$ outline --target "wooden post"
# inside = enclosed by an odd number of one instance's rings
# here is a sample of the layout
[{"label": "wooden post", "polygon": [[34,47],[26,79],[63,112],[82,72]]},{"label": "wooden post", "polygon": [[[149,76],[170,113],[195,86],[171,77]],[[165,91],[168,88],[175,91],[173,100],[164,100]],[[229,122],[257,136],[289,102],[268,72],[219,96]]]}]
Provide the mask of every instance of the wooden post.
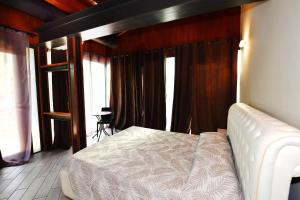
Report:
[{"label": "wooden post", "polygon": [[72,36],[68,38],[68,49],[69,71],[70,81],[71,117],[71,124],[72,130],[73,136],[72,134],[73,151],[74,153],[86,147],[86,138],[85,117],[84,98],[83,79],[82,56],[82,44],[80,36]]},{"label": "wooden post", "polygon": [[50,150],[52,145],[51,137],[48,136],[51,135],[51,127],[50,120],[44,118],[44,114],[42,114],[46,111],[49,111],[50,107],[49,100],[48,77],[47,74],[42,72],[41,67],[42,65],[46,65],[47,61],[46,48],[40,45],[36,50],[37,59],[36,57],[37,63],[36,63],[38,75],[37,79],[39,83],[38,89],[39,89],[38,93],[39,111],[39,117],[41,125],[41,130],[40,134],[41,138],[41,149],[44,151]]}]

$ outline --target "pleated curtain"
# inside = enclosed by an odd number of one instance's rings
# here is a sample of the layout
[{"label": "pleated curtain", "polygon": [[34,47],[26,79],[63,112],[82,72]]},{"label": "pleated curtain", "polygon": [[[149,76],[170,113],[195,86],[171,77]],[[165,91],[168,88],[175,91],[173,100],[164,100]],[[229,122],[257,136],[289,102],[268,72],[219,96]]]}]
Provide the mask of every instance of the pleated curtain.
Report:
[{"label": "pleated curtain", "polygon": [[135,53],[134,54],[113,56],[111,60],[111,105],[114,110],[115,126],[118,129],[123,129],[135,125],[144,127],[164,130],[166,125],[165,104],[165,94],[164,71],[164,54],[162,49],[157,49],[151,51]]},{"label": "pleated curtain", "polygon": [[183,45],[176,47],[175,74],[175,82],[173,106],[171,131],[180,132],[199,134],[208,131],[215,131],[219,128],[226,128],[227,122],[227,116],[229,108],[235,101],[236,97],[237,57],[238,43],[238,39],[231,38],[225,40],[207,41],[205,42]]},{"label": "pleated curtain", "polygon": [[27,34],[6,28],[0,28],[0,157],[3,156],[4,161],[0,158],[0,165],[9,165],[20,164],[29,160],[31,153],[31,112],[30,89],[30,72],[29,67],[27,64],[27,56],[26,51],[29,46]]}]

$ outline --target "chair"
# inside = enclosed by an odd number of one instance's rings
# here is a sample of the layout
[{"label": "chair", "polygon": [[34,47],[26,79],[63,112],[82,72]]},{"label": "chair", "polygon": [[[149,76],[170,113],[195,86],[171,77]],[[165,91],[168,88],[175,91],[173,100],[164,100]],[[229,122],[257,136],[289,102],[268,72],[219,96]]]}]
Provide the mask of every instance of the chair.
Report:
[{"label": "chair", "polygon": [[[104,125],[109,124],[109,125],[111,129],[111,135],[113,135],[114,124],[113,121],[113,113],[111,108],[109,107],[103,107],[101,110],[102,113],[107,112],[111,112],[108,114],[103,114],[99,115],[101,116],[99,121],[97,121],[97,132],[96,134],[98,138],[98,142],[99,141],[102,131],[103,131],[105,135],[109,136],[110,134],[106,132]],[[99,132],[99,136],[98,134]]]}]

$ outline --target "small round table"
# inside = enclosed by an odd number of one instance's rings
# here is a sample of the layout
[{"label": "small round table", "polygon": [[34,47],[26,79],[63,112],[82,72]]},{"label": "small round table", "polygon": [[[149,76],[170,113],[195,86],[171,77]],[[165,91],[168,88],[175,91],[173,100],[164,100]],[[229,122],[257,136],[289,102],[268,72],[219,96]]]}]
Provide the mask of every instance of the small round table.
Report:
[{"label": "small round table", "polygon": [[[98,121],[97,122],[97,127],[96,134],[92,137],[93,139],[96,135],[98,137],[98,141],[99,141],[101,134],[102,130],[103,131],[105,135],[109,136],[112,135],[107,132],[106,131],[104,127],[104,124],[100,123],[101,121],[101,116],[105,115],[109,115],[113,113],[110,111],[102,111],[98,114],[95,114],[91,115],[96,117]],[[98,128],[98,124],[100,124],[100,128]],[[98,133],[98,132],[100,132],[99,136]]]}]

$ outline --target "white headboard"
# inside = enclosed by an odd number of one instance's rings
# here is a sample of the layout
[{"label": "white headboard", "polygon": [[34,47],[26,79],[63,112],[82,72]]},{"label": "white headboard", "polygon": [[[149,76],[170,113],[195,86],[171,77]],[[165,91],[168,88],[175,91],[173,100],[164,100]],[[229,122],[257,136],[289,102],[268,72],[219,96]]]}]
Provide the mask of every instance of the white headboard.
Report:
[{"label": "white headboard", "polygon": [[229,136],[231,143],[239,179],[243,190],[245,200],[287,200],[288,197],[291,178],[300,176],[300,131],[276,119],[271,117],[264,113],[244,104],[239,103],[234,105],[229,109],[227,132]]}]

